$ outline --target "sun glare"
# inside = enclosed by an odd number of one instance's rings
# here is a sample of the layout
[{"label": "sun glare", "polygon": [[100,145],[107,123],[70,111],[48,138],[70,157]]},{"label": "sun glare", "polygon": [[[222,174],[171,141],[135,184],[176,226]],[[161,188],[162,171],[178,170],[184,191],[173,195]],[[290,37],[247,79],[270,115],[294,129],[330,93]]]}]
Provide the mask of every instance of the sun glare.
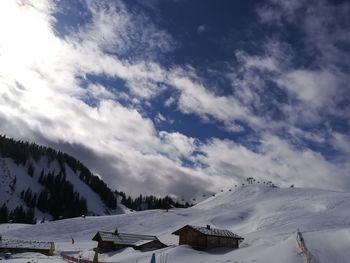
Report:
[{"label": "sun glare", "polygon": [[[48,82],[56,76],[57,69],[60,65],[62,50],[65,44],[60,38],[55,35],[51,25],[52,19],[49,14],[49,4],[45,1],[24,1],[0,0],[0,70],[1,88],[0,93],[11,98],[15,93],[11,87],[22,87],[23,89],[17,90],[16,94],[23,94],[19,97],[22,105],[28,106],[24,111],[35,111],[41,114],[48,114],[53,95],[53,91],[49,87]],[[17,110],[11,107],[7,109],[10,112]]]},{"label": "sun glare", "polygon": [[42,12],[36,8],[33,4],[29,5],[24,2],[18,2],[11,0],[0,1],[0,62],[1,72],[6,72],[9,74],[20,74],[23,70],[37,68],[44,68],[53,63],[57,54],[60,45],[55,36],[50,25],[50,19]]}]

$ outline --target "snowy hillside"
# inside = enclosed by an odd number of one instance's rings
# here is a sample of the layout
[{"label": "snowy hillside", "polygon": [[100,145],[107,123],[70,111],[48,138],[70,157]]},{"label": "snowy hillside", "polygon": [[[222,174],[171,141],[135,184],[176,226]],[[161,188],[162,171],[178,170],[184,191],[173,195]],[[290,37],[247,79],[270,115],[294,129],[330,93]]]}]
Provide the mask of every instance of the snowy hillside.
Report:
[{"label": "snowy hillside", "polygon": [[[300,249],[297,245],[297,229],[301,232],[305,245],[310,252],[315,262],[346,262],[350,255],[348,247],[350,240],[350,193],[336,192],[315,189],[289,188],[282,189],[253,185],[238,188],[231,192],[220,193],[202,202],[191,208],[183,209],[175,209],[168,212],[157,210],[138,212],[121,215],[80,218],[76,218],[23,227],[16,229],[14,225],[0,225],[0,233],[6,237],[29,239],[44,241],[55,241],[57,250],[68,251],[82,251],[83,256],[91,259],[93,255],[92,248],[97,245],[91,239],[97,231],[103,230],[110,231],[117,227],[122,232],[156,235],[170,247],[156,251],[158,259],[162,254],[168,254],[168,263],[179,262],[280,262],[288,263],[297,262],[304,262],[304,256],[300,253]],[[187,224],[200,225],[210,224],[214,227],[228,229],[245,238],[240,249],[230,251],[216,249],[208,251],[197,251],[187,246],[177,246],[178,238],[170,233]],[[150,262],[152,252],[141,252],[127,249],[116,253],[100,255],[100,260],[107,262]],[[50,259],[61,263],[59,257]],[[73,236],[75,243],[70,243]]]},{"label": "snowy hillside", "polygon": [[[27,171],[27,167],[20,165],[16,165],[13,160],[6,158],[0,158],[0,200],[5,200],[8,207],[13,208],[20,204],[25,205],[24,201],[20,197],[21,191],[25,191],[29,188],[35,193],[39,194],[44,188],[38,181],[41,171],[47,172],[48,171],[61,171],[56,160],[48,164],[47,160],[44,156],[38,163],[33,162],[35,171],[33,177],[29,176]],[[87,200],[88,211],[102,215],[107,210],[106,206],[97,194],[87,185],[79,179],[78,175],[73,172],[69,167],[66,167],[67,180],[73,184],[76,191]],[[13,190],[11,189],[13,180],[17,180],[13,186]],[[36,208],[36,214],[41,215],[40,211]]]},{"label": "snowy hillside", "polygon": [[[11,211],[17,207],[21,206],[25,209],[31,208],[35,210],[35,217],[39,220],[45,216],[48,220],[52,216],[58,218],[61,211],[71,211],[71,215],[91,214],[102,215],[109,213],[115,209],[116,201],[114,194],[100,178],[94,175],[81,163],[73,157],[50,148],[18,141],[0,136],[0,207],[4,205]],[[64,217],[71,217],[68,212]],[[55,205],[57,209],[53,209]]]}]

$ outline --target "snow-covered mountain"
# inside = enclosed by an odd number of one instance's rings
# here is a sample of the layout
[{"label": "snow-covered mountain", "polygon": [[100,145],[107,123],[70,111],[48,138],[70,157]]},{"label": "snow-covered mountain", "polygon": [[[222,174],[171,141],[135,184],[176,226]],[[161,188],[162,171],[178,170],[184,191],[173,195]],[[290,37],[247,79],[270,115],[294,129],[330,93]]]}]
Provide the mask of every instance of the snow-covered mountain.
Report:
[{"label": "snow-covered mountain", "polygon": [[[83,211],[88,214],[104,215],[109,213],[116,208],[116,200],[114,194],[100,178],[92,174],[87,167],[74,158],[68,155],[49,148],[17,141],[1,136],[0,141],[0,207],[4,204],[10,211],[21,205],[25,210],[31,208],[35,210],[35,217],[38,219],[45,217],[48,219],[59,216],[61,211],[70,209],[75,211],[70,214],[77,216],[78,211]],[[57,214],[51,206],[57,206]],[[68,213],[67,215],[63,217],[69,217]]]},{"label": "snow-covered mountain", "polygon": [[[183,262],[238,262],[251,262],[282,263],[306,262],[297,244],[297,230],[299,230],[314,262],[341,263],[349,262],[350,254],[348,247],[350,240],[350,193],[300,188],[275,188],[259,185],[250,185],[237,188],[230,192],[220,193],[190,208],[184,209],[174,209],[167,212],[163,210],[152,210],[119,215],[68,219],[29,226],[5,225],[0,225],[0,234],[6,237],[29,239],[44,241],[55,241],[57,251],[81,251],[83,257],[92,259],[93,255],[92,248],[97,244],[90,240],[98,230],[112,231],[116,227],[123,232],[157,235],[169,247],[156,251],[157,260],[161,254],[167,254],[168,263]],[[204,225],[210,224],[214,227],[228,229],[245,238],[239,249],[230,251],[216,249],[208,251],[198,251],[186,246],[177,246],[178,238],[170,233],[187,224]],[[104,262],[140,262],[149,262],[153,252],[143,252],[126,249],[119,252],[100,255],[100,260]],[[40,262],[65,262],[58,257],[37,259]],[[24,255],[28,257],[37,257],[34,255]],[[73,236],[75,243],[70,243]]]}]

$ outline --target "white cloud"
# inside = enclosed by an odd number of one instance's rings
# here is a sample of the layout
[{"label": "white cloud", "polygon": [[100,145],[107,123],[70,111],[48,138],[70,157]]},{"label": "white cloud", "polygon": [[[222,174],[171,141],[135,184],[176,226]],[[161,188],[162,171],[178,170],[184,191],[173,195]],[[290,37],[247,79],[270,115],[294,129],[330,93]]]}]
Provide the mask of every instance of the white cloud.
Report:
[{"label": "white cloud", "polygon": [[[152,57],[159,52],[164,53],[168,52],[176,47],[176,43],[169,34],[154,25],[150,19],[127,8],[125,4],[121,1],[97,1],[87,0],[86,3],[92,16],[91,21],[82,27],[76,32],[72,32],[71,38],[75,38],[96,44],[103,51],[120,55],[130,52],[143,58],[150,56]],[[156,50],[158,52],[151,52]]]},{"label": "white cloud", "polygon": [[277,80],[282,87],[284,87],[303,101],[307,103],[316,104],[317,106],[321,106],[333,101],[339,86],[339,80],[341,77],[329,71],[324,70],[320,71],[300,70],[293,70],[283,75]]},{"label": "white cloud", "polygon": [[[156,82],[163,79],[163,71],[157,64],[144,62],[135,63],[119,60],[115,56],[104,54],[98,38],[91,38],[92,34],[108,21],[97,20],[98,26],[89,28],[89,34],[80,34],[79,39],[68,37],[61,39],[55,35],[51,26],[52,19],[49,13],[27,5],[19,6],[13,1],[3,1],[0,10],[1,23],[0,32],[1,39],[0,50],[1,57],[0,64],[0,102],[1,130],[9,135],[26,139],[43,138],[47,142],[62,142],[74,145],[84,145],[96,155],[107,156],[112,163],[105,166],[110,167],[105,177],[112,187],[118,186],[120,181],[134,193],[143,191],[161,193],[157,184],[144,184],[146,180],[154,181],[161,178],[161,185],[166,189],[169,184],[180,179],[172,179],[174,171],[181,172],[184,181],[191,179],[197,173],[182,167],[178,158],[192,154],[187,145],[192,140],[178,133],[163,133],[159,136],[151,120],[141,115],[136,109],[124,107],[114,99],[120,94],[109,91],[100,84],[89,84],[85,89],[79,85],[86,74],[104,74],[108,76],[121,78],[132,84],[129,88],[142,97],[152,96],[153,92],[158,92]],[[107,28],[103,33],[108,38],[113,37],[116,29]],[[99,102],[94,108],[81,100],[95,99]],[[88,164],[98,172],[105,168],[92,162]],[[174,189],[172,193],[179,193],[180,189]],[[8,24],[13,24],[13,29],[9,30]],[[112,13],[118,21],[118,13]],[[130,17],[128,24],[128,30],[132,21]],[[119,32],[127,29],[118,27]],[[100,12],[113,12],[104,9]],[[102,15],[95,14],[98,18]],[[115,168],[113,163],[118,164]]]},{"label": "white cloud", "polygon": [[165,106],[169,107],[175,104],[176,103],[176,99],[173,97],[169,97],[164,103]]},{"label": "white cloud", "polygon": [[[176,106],[182,113],[199,115],[203,120],[215,120],[227,130],[238,133],[244,128],[237,123],[244,122],[258,131],[265,130],[272,132],[278,125],[267,116],[254,114],[252,108],[263,109],[264,101],[260,96],[267,87],[260,73],[264,73],[302,101],[296,105],[287,104],[280,107],[289,118],[290,127],[301,119],[295,113],[303,114],[305,120],[317,119],[318,109],[338,93],[338,87],[344,83],[344,75],[326,68],[307,70],[280,65],[290,56],[276,43],[262,56],[254,56],[244,53],[236,52],[243,71],[235,71],[230,76],[234,90],[233,95],[224,96],[211,92],[191,67],[166,69],[156,62],[159,48],[167,52],[172,49],[172,38],[144,16],[132,13],[120,2],[87,2],[92,15],[91,21],[63,39],[56,35],[52,26],[55,7],[48,1],[35,1],[33,5],[7,0],[0,2],[0,129],[9,135],[25,139],[41,138],[42,142],[84,146],[83,160],[90,160],[87,164],[104,177],[113,187],[122,185],[127,192],[151,192],[163,194],[171,193],[190,196],[196,191],[213,190],[236,183],[248,176],[256,176],[285,185],[290,184],[339,188],[343,187],[342,182],[348,183],[343,170],[329,162],[316,152],[306,149],[299,149],[279,137],[266,134],[255,152],[240,144],[225,140],[213,139],[205,143],[177,132],[157,131],[152,120],[143,114],[137,104],[154,98],[166,89],[173,89],[173,96],[164,102],[167,107]],[[108,89],[101,84],[82,85],[82,79],[89,74],[119,79],[125,82],[130,94]],[[120,59],[133,48],[139,48],[140,54],[136,54],[136,59]],[[344,139],[341,135],[334,135],[335,145],[342,150]],[[121,98],[131,101],[132,106],[126,107],[117,101]],[[196,164],[192,167],[185,167],[183,160],[190,160]],[[290,128],[298,137],[303,132]],[[159,113],[158,120],[166,121],[165,117]],[[89,105],[89,99],[97,101],[96,105]],[[316,137],[309,134],[309,138],[320,139]],[[310,102],[318,107],[309,107]]]},{"label": "white cloud", "polygon": [[350,139],[349,135],[347,135],[339,133],[333,133],[333,135],[332,142],[335,148],[343,152],[348,155],[349,158],[350,156]]},{"label": "white cloud", "polygon": [[[242,51],[238,51],[237,53],[236,51],[236,56],[242,66],[247,70],[256,68],[260,70],[273,71],[271,72],[279,71],[279,63],[277,59],[273,56],[259,56],[249,55],[246,53]],[[269,47],[269,52],[271,52],[271,50]]]},{"label": "white cloud", "polygon": [[188,158],[189,158],[197,147],[197,144],[195,139],[194,138],[190,138],[180,133],[176,132],[170,133],[163,131],[159,134],[164,147],[167,147],[166,151],[169,155],[173,157],[172,159],[178,159],[183,157]]},{"label": "white cloud", "polygon": [[167,121],[166,120],[166,119],[159,111],[155,118],[155,121],[159,123]]},{"label": "white cloud", "polygon": [[[346,3],[334,5],[326,1],[319,1],[312,3],[308,1],[300,0],[291,2],[278,0],[271,0],[258,6],[257,12],[262,22],[272,26],[276,31],[276,26],[282,31],[289,30],[285,27],[291,25],[299,31],[297,42],[306,45],[296,48],[281,35],[277,34],[272,35],[260,44],[262,53],[257,54],[249,54],[243,51],[236,51],[236,56],[240,65],[233,67],[231,74],[226,75],[231,79],[235,94],[245,105],[253,105],[255,109],[272,123],[271,127],[275,129],[283,128],[289,130],[298,125],[322,125],[326,123],[325,118],[344,118],[349,120],[349,107],[340,108],[339,104],[349,103],[348,94],[349,75],[347,70],[349,66],[348,60],[349,54],[342,48],[350,43],[350,35],[345,25],[348,21],[345,11],[350,10],[350,5]],[[276,110],[285,119],[280,123],[276,123],[270,113],[275,114]],[[266,105],[275,106],[275,110],[271,111],[266,110]],[[270,92],[275,84],[278,95]],[[279,96],[284,98],[278,100]]]},{"label": "white cloud", "polygon": [[[92,35],[100,33],[106,38],[112,38],[110,44],[118,47],[114,40],[116,32],[127,30],[123,27],[98,29],[108,22],[95,13],[94,20],[79,32],[79,37],[67,36],[62,40],[53,32],[51,14],[26,5],[18,6],[14,1],[2,2],[0,17],[4,18],[3,14],[8,13],[4,22],[16,24],[16,31],[11,31],[5,26],[1,27],[0,34],[3,41],[0,47],[0,52],[3,56],[0,62],[1,75],[0,80],[0,106],[1,130],[8,135],[23,139],[37,140],[60,147],[67,144],[85,147],[84,153],[80,152],[83,160],[114,187],[121,187],[131,193],[150,192],[162,194],[171,193],[190,196],[204,189],[213,190],[222,184],[219,177],[206,174],[199,170],[183,166],[182,159],[190,159],[197,146],[196,140],[177,132],[156,131],[152,121],[143,115],[136,109],[123,106],[115,99],[121,96],[117,91],[110,91],[100,84],[89,84],[85,87],[80,85],[86,80],[87,73],[123,79],[135,97],[144,99],[154,96],[162,90],[162,83],[173,84],[178,91],[183,92],[182,99],[192,100],[197,96],[195,92],[200,92],[201,98],[195,106],[209,102],[209,107],[204,106],[197,114],[210,114],[223,120],[227,118],[232,119],[229,102],[223,97],[217,97],[189,79],[190,75],[183,75],[180,83],[176,82],[176,71],[167,71],[154,62],[120,60],[117,56],[104,53],[105,47]],[[125,13],[118,18],[119,13],[109,9],[100,9],[104,13],[113,12],[116,21],[123,21]],[[213,113],[215,103],[225,103],[222,108]],[[97,100],[97,104],[92,106],[87,103],[90,99]],[[36,29],[35,37],[27,33]],[[126,23],[130,27],[133,20],[129,18]],[[187,110],[195,110],[187,105]],[[104,156],[104,161],[99,160]]]},{"label": "white cloud", "polygon": [[166,117],[164,116],[159,112],[158,113],[155,117],[155,119],[154,117],[155,122],[160,123],[166,123],[173,124],[174,122],[174,120]]},{"label": "white cloud", "polygon": [[204,33],[207,29],[207,26],[204,24],[200,25],[197,27],[197,33],[200,34]]},{"label": "white cloud", "polygon": [[197,80],[192,78],[193,73],[179,69],[172,71],[169,79],[169,83],[181,92],[178,99],[178,106],[181,111],[185,113],[194,113],[204,118],[212,117],[213,118],[227,124],[231,128],[235,120],[243,120],[253,126],[258,126],[262,124],[260,119],[251,114],[249,110],[235,98],[231,96],[218,96],[211,92],[206,88]]},{"label": "white cloud", "polygon": [[243,146],[227,140],[214,139],[200,148],[204,155],[198,156],[197,160],[208,165],[207,172],[217,175],[220,175],[227,180],[231,179],[238,183],[243,181],[247,177],[253,176],[259,180],[272,181],[276,184],[282,186],[287,186],[294,184],[298,186],[315,187],[330,189],[344,189],[342,184],[349,185],[350,181],[346,176],[346,170],[338,167],[330,163],[319,154],[308,149],[298,149],[286,141],[276,136],[266,135],[260,143],[258,147],[259,151],[253,151]]},{"label": "white cloud", "polygon": [[96,84],[89,84],[87,88],[86,87],[88,95],[100,101],[100,100],[111,99],[116,99],[116,95],[112,92],[108,90],[104,87],[100,85]]}]

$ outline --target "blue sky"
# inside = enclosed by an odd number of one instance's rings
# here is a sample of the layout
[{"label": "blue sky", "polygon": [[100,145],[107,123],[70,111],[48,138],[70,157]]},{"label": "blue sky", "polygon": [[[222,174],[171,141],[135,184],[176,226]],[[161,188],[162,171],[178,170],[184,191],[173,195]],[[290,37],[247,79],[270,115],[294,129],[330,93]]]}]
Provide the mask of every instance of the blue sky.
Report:
[{"label": "blue sky", "polygon": [[251,176],[283,186],[295,185],[347,191],[350,185],[350,93],[349,84],[350,20],[348,16],[350,5],[347,1],[308,1],[304,0],[228,1],[171,0],[105,1],[78,0],[42,1],[17,1],[5,0],[0,3],[0,131],[9,136],[45,144],[68,152],[79,158],[113,187],[132,193],[172,194],[188,198],[241,183]]}]

